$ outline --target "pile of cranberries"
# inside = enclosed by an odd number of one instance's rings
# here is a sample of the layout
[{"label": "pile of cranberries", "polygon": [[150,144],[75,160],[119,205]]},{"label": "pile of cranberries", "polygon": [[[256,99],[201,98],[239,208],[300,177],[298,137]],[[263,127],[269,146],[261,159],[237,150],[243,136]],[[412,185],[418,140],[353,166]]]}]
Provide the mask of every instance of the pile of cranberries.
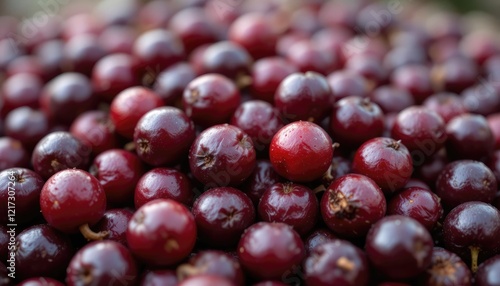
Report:
[{"label": "pile of cranberries", "polygon": [[28,23],[6,15],[0,18],[0,285],[46,286],[73,285],[92,286],[135,285],[144,286],[301,286],[477,286],[500,285],[500,46],[494,24],[484,16],[461,15],[416,1],[329,1],[325,0],[267,1],[250,0],[128,1],[103,0],[95,6],[72,2],[63,8],[57,0],[50,8],[58,12]]}]

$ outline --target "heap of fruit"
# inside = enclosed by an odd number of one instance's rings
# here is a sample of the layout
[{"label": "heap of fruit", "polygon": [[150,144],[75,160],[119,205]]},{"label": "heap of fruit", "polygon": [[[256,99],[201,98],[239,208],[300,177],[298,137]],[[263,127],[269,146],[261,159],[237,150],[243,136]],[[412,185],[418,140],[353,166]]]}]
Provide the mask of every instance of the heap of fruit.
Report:
[{"label": "heap of fruit", "polygon": [[388,2],[299,0],[293,1],[194,0],[186,1],[105,1],[94,7],[73,3],[64,8],[52,1],[58,14],[38,12],[32,22],[20,21],[8,16],[0,17],[0,68],[1,76],[0,113],[0,285],[171,285],[192,286],[367,285],[390,286],[418,285],[435,286],[500,285],[500,46],[493,32],[496,26],[484,16],[464,16],[405,0]]}]

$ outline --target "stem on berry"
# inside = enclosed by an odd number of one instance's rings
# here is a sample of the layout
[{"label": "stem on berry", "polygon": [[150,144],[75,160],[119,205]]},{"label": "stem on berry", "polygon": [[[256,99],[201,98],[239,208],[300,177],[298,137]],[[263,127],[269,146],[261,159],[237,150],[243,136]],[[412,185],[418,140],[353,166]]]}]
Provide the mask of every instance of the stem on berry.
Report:
[{"label": "stem on berry", "polygon": [[88,240],[101,240],[103,239],[109,234],[108,231],[104,231],[98,232],[97,233],[90,229],[89,225],[88,224],[84,224],[80,226],[79,229],[83,236]]},{"label": "stem on berry", "polygon": [[471,256],[471,269],[473,273],[477,273],[476,272],[478,268],[478,257],[480,250],[480,248],[475,246],[470,246]]},{"label": "stem on berry", "polygon": [[315,193],[318,193],[324,191],[326,191],[326,187],[325,186],[321,184],[322,185],[320,185],[317,187],[313,189],[314,194]]}]

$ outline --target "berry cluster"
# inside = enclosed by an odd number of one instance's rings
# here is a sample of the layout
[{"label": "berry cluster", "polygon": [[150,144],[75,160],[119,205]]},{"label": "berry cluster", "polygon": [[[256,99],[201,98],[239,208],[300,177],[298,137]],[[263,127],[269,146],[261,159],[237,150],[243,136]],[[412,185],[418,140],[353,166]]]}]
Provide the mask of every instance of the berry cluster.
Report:
[{"label": "berry cluster", "polygon": [[[177,1],[102,0],[95,8],[73,2],[64,8],[55,0],[44,21],[22,22],[10,16],[0,16],[0,285],[46,285],[279,286],[283,285],[466,286],[500,285],[500,44],[494,36],[495,25],[481,17],[465,16],[412,1],[338,1],[308,0],[286,1],[201,0]],[[26,35],[26,24],[31,24],[33,33]]]}]

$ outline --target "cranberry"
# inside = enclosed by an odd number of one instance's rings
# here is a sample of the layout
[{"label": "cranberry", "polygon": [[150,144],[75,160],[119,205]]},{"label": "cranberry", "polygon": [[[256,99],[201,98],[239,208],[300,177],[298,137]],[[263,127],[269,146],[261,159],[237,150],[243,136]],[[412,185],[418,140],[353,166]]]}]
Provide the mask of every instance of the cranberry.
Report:
[{"label": "cranberry", "polygon": [[440,198],[429,190],[424,188],[415,186],[407,188],[390,199],[387,208],[387,213],[390,215],[402,215],[410,217],[421,223],[428,231],[432,231],[443,215],[443,209],[440,203]]},{"label": "cranberry", "polygon": [[385,276],[392,279],[401,279],[412,278],[425,271],[431,265],[433,245],[432,237],[422,224],[411,218],[398,215],[392,215],[384,218],[375,223],[368,233],[365,247],[367,256],[375,269],[379,271]]},{"label": "cranberry", "polygon": [[453,57],[434,67],[431,73],[432,79],[439,90],[445,90],[458,93],[471,86],[475,83],[479,72],[476,63],[470,59],[463,57]]},{"label": "cranberry", "polygon": [[341,156],[334,156],[330,165],[330,166],[327,171],[323,174],[322,181],[324,186],[327,187],[336,179],[340,177],[348,174],[352,172],[351,163],[351,161]]},{"label": "cranberry", "polygon": [[187,52],[192,52],[197,47],[214,42],[219,39],[218,31],[213,22],[208,18],[203,9],[194,7],[181,10],[173,15],[169,22],[168,28],[180,37]]},{"label": "cranberry", "polygon": [[436,181],[439,175],[444,168],[448,163],[444,148],[443,148],[435,154],[424,162],[423,164],[419,165],[415,164],[414,177],[420,179],[429,186],[430,186],[434,189]]},{"label": "cranberry", "polygon": [[107,232],[106,239],[115,241],[120,243],[126,246],[127,244],[126,237],[126,233],[129,221],[131,220],[133,213],[130,209],[107,209],[102,218],[92,227],[96,232]]},{"label": "cranberry", "polygon": [[205,192],[194,202],[192,212],[196,222],[199,237],[202,243],[212,247],[221,248],[229,248],[235,246],[244,230],[254,222],[255,218],[255,210],[252,202],[245,194],[238,190],[230,187],[217,187],[209,190]]},{"label": "cranberry", "polygon": [[[388,72],[383,65],[381,60],[374,55],[367,54],[365,55],[359,55],[353,56],[348,59],[345,64],[345,69],[348,71],[364,77],[368,82],[368,86],[379,86],[387,82]],[[355,49],[359,49],[358,48],[359,43],[353,43]]]},{"label": "cranberry", "polygon": [[40,100],[40,104],[43,111],[47,113],[49,117],[60,123],[69,124],[80,114],[95,107],[96,105],[97,99],[93,91],[90,81],[83,75],[76,73],[64,73],[52,79],[44,88]]},{"label": "cranberry", "polygon": [[283,274],[299,264],[304,257],[305,253],[304,246],[298,234],[289,226],[283,223],[276,223],[260,222],[249,227],[243,234],[238,245],[238,256],[241,264],[246,273],[258,279],[279,279]]},{"label": "cranberry", "polygon": [[160,72],[157,77],[153,87],[154,91],[161,97],[166,105],[177,106],[181,106],[182,97],[184,90],[190,82],[196,78],[196,74],[192,66],[186,63],[179,63],[173,65],[166,69]]},{"label": "cranberry", "polygon": [[328,75],[339,67],[339,60],[335,54],[329,52],[322,49],[317,46],[311,41],[305,40],[306,41],[301,41],[289,46],[289,49],[286,54],[287,58],[292,64],[296,65],[301,72],[305,73],[309,71],[315,72],[324,75]]},{"label": "cranberry", "polygon": [[278,40],[276,44],[276,53],[281,56],[283,56],[283,57],[287,55],[291,46],[302,41],[306,41],[310,38],[305,34],[300,32],[292,32],[285,34],[278,38]]},{"label": "cranberry", "polygon": [[63,278],[65,274],[65,270],[74,254],[74,250],[70,240],[66,235],[47,225],[33,225],[20,232],[16,237],[16,248],[15,252],[16,268],[16,278],[25,279],[38,276],[42,276],[59,279]]},{"label": "cranberry", "polygon": [[275,135],[271,142],[269,156],[274,169],[280,175],[292,181],[301,182],[308,182],[320,178],[328,169],[332,161],[333,153],[332,141],[328,134],[319,126],[313,123],[304,121],[298,121],[289,124],[280,129]]},{"label": "cranberry", "polygon": [[280,84],[285,78],[291,74],[298,72],[298,69],[290,62],[280,57],[268,57],[256,61],[253,65],[251,75],[252,76],[251,93],[254,98],[270,102],[274,102],[274,95]]},{"label": "cranberry", "polygon": [[251,69],[252,59],[246,50],[241,46],[235,43],[227,41],[223,41],[209,45],[203,54],[201,61],[203,73],[217,73],[236,81],[238,85],[242,84],[243,77],[249,74]]},{"label": "cranberry", "polygon": [[67,40],[71,38],[79,35],[88,34],[95,35],[101,32],[103,28],[103,24],[97,16],[86,12],[81,12],[71,16],[65,20],[64,25],[62,25],[62,37]]},{"label": "cranberry", "polygon": [[344,240],[337,239],[320,245],[314,249],[304,262],[305,274],[305,280],[308,285],[357,285],[369,285],[369,280],[370,274],[368,260],[364,252],[349,242]]},{"label": "cranberry", "polygon": [[[464,114],[452,119],[446,126],[446,132],[448,135],[448,139],[446,142],[446,151],[449,158],[458,159],[485,160],[493,153],[495,143],[493,135],[486,119],[482,115]],[[470,147],[474,145],[474,149]]]},{"label": "cranberry", "polygon": [[279,129],[283,127],[283,123],[278,112],[270,103],[259,100],[251,100],[243,103],[237,108],[231,119],[230,123],[235,126],[241,129],[251,137],[255,150],[262,153],[267,151],[272,138]]},{"label": "cranberry", "polygon": [[244,279],[243,272],[239,264],[235,258],[221,251],[209,250],[200,252],[190,258],[188,263],[180,265],[177,269],[177,273],[181,280],[194,276],[203,275],[214,275],[222,277],[232,281],[235,285],[244,285]]},{"label": "cranberry", "polygon": [[483,286],[499,284],[500,278],[498,275],[500,268],[500,256],[498,255],[489,259],[484,262],[479,266],[475,276],[475,285],[479,286]]},{"label": "cranberry", "polygon": [[274,101],[276,107],[284,119],[290,121],[306,120],[310,121],[319,122],[326,117],[331,110],[333,101],[331,90],[325,77],[315,72],[309,72],[303,73],[294,73],[286,77],[280,84],[275,94]]},{"label": "cranberry", "polygon": [[6,68],[6,73],[4,74],[8,77],[18,74],[31,74],[36,76],[42,78],[44,74],[42,67],[39,61],[38,57],[31,55],[24,55],[16,58],[11,61]]},{"label": "cranberry", "polygon": [[[5,214],[0,220],[3,224],[8,224],[8,218],[15,218],[15,222],[20,223],[30,222],[37,217],[40,206],[40,193],[44,183],[44,181],[40,175],[31,170],[23,168],[11,168],[0,171],[0,183],[3,187],[0,191],[0,201],[2,204],[0,207],[0,213]],[[6,216],[11,213],[13,209],[15,212],[15,216],[13,217]],[[15,197],[15,202],[11,199]]]},{"label": "cranberry", "polygon": [[[187,257],[192,250],[195,244],[197,232],[194,217],[185,206],[172,200],[166,199],[158,199],[145,204],[137,209],[129,223],[126,236],[129,248],[135,257],[152,266],[169,266],[174,265]],[[168,220],[163,219],[168,217]]]},{"label": "cranberry", "polygon": [[140,84],[137,60],[128,54],[121,54],[112,54],[104,57],[97,62],[94,67],[92,73],[92,82],[95,92],[101,96],[105,100],[110,102],[118,93],[130,87]]},{"label": "cranberry", "polygon": [[172,32],[161,29],[154,29],[145,32],[136,39],[133,48],[133,55],[138,59],[140,66],[148,71],[150,69],[156,70],[160,71],[184,59],[184,48],[180,39]]},{"label": "cranberry", "polygon": [[412,95],[408,91],[404,89],[388,85],[387,85],[376,88],[370,95],[371,101],[377,104],[381,108],[384,113],[398,113],[403,110],[415,104],[415,102]]},{"label": "cranberry", "polygon": [[396,22],[391,13],[385,5],[381,3],[372,3],[362,8],[358,13],[356,19],[356,25],[361,32],[370,35],[376,31],[375,33],[379,33],[386,34],[395,26]]},{"label": "cranberry", "polygon": [[425,65],[417,64],[412,65],[406,65],[399,68],[395,70],[392,74],[391,80],[394,85],[398,87],[406,90],[412,94],[416,103],[421,103],[434,92],[431,80],[430,74],[430,70]]},{"label": "cranberry", "polygon": [[64,58],[64,66],[65,70],[70,71],[78,72],[86,75],[90,75],[94,66],[97,62],[108,53],[101,45],[97,37],[89,34],[83,34],[71,38],[66,43],[63,50]]},{"label": "cranberry", "polygon": [[263,193],[274,184],[282,181],[281,177],[275,172],[270,161],[265,159],[261,159],[256,161],[256,165],[251,175],[246,179],[244,183],[240,186],[242,191],[247,194],[249,198],[253,201],[254,205],[257,206]]},{"label": "cranberry", "polygon": [[110,117],[116,129],[116,132],[129,139],[133,138],[134,133],[134,129],[141,117],[149,111],[155,108],[163,106],[163,101],[156,93],[149,89],[142,87],[131,87],[120,92],[113,100],[110,107]]},{"label": "cranberry", "polygon": [[306,235],[315,226],[318,216],[318,201],[312,190],[302,185],[291,183],[277,183],[270,186],[263,194],[258,205],[258,213],[261,220],[269,222],[280,222],[285,223],[293,227],[295,231],[301,235]]},{"label": "cranberry", "polygon": [[467,262],[471,260],[471,268],[472,272],[476,272],[478,263],[500,252],[500,242],[497,238],[497,234],[500,230],[500,211],[491,205],[481,202],[473,201],[464,203],[454,208],[446,217],[443,226],[443,233],[444,243],[447,249],[454,252]]},{"label": "cranberry", "polygon": [[9,168],[20,167],[29,167],[29,153],[25,149],[20,141],[9,137],[0,137],[0,170],[4,170]]},{"label": "cranberry", "polygon": [[313,250],[314,250],[321,245],[330,242],[334,241],[337,237],[328,229],[323,228],[319,228],[314,231],[304,240],[304,244],[307,256],[309,257]]},{"label": "cranberry", "polygon": [[463,91],[461,95],[461,99],[466,110],[471,113],[479,114],[485,116],[492,114],[500,110],[500,92],[499,85],[494,82],[482,82],[481,84],[473,86]]},{"label": "cranberry", "polygon": [[57,172],[65,169],[72,168],[86,169],[89,162],[89,156],[91,152],[90,148],[86,145],[85,145],[68,132],[58,131],[49,134],[42,138],[35,147],[33,151],[31,160],[35,171],[45,179],[47,179]]},{"label": "cranberry", "polygon": [[471,201],[479,201],[491,203],[495,197],[497,190],[497,183],[495,175],[486,165],[481,162],[469,160],[460,160],[449,163],[442,171],[436,182],[436,194],[441,198],[441,202],[445,208],[450,209],[455,207],[463,203]]},{"label": "cranberry", "polygon": [[69,169],[58,172],[47,180],[41,191],[40,198],[40,207],[43,215],[48,224],[63,232],[70,233],[74,233],[79,230],[88,239],[101,239],[107,235],[107,232],[96,233],[89,229],[89,225],[93,225],[101,219],[106,209],[106,197],[103,189],[98,180],[87,172],[77,169]]},{"label": "cranberry", "polygon": [[276,43],[280,32],[278,26],[273,24],[269,18],[260,14],[252,14],[248,13],[241,16],[233,22],[229,28],[228,35],[229,39],[234,42],[239,44],[247,50],[252,57],[256,59],[274,55]]},{"label": "cranberry", "polygon": [[91,174],[98,179],[106,194],[107,202],[111,204],[124,205],[131,203],[133,199],[135,186],[142,175],[143,171],[141,162],[137,155],[127,151],[119,149],[111,149],[100,154],[95,158],[90,170]]},{"label": "cranberry", "polygon": [[423,276],[422,274],[421,285],[438,286],[436,285],[449,286],[453,286],[457,285],[470,286],[472,285],[472,275],[467,265],[454,253],[439,247],[434,247],[432,254],[432,260],[431,264]]},{"label": "cranberry", "polygon": [[177,286],[178,284],[178,280],[175,271],[171,270],[153,270],[151,271],[147,271],[143,277],[142,278],[140,284],[140,286]]},{"label": "cranberry", "polygon": [[415,163],[420,165],[427,158],[431,156],[444,146],[447,136],[445,121],[435,112],[423,107],[409,107],[398,113],[396,120],[391,130],[391,134],[394,139],[399,140],[407,147],[410,152]]},{"label": "cranberry", "polygon": [[383,193],[379,186],[372,180],[365,176],[357,174],[348,174],[337,179],[331,184],[323,195],[321,201],[321,212],[324,222],[331,230],[340,235],[350,237],[361,237],[365,236],[372,224],[378,221],[385,215],[386,209],[386,201]]},{"label": "cranberry", "polygon": [[406,184],[413,172],[412,159],[408,150],[401,142],[390,138],[378,137],[365,142],[356,152],[353,159],[353,163],[352,167],[354,172],[364,175],[370,178],[388,195],[395,192]]},{"label": "cranberry", "polygon": [[206,74],[195,79],[188,84],[184,91],[182,103],[186,114],[197,124],[206,127],[227,122],[237,108],[240,102],[240,94],[235,84],[225,77],[218,74]]},{"label": "cranberry", "polygon": [[42,112],[26,106],[24,107],[20,107],[13,110],[7,115],[4,125],[5,129],[5,134],[11,138],[19,140],[28,150],[32,150],[41,139],[48,134],[51,126],[50,125],[49,118]]},{"label": "cranberry", "polygon": [[26,107],[37,108],[39,105],[39,100],[43,86],[43,82],[38,76],[24,73],[20,73],[9,77],[4,81],[2,85],[0,98],[3,102],[3,107],[0,108],[2,115],[6,115],[9,112],[19,107],[28,106]]},{"label": "cranberry", "polygon": [[233,186],[241,183],[250,176],[255,166],[255,160],[256,156],[252,141],[249,136],[237,127],[226,124],[214,126],[206,129],[199,135],[191,146],[189,153],[189,164],[191,172],[196,179],[204,184],[206,189],[216,186]]},{"label": "cranberry", "polygon": [[202,274],[200,275],[196,275],[180,282],[177,286],[202,286],[200,285],[209,286],[234,286],[238,285],[234,283],[230,280],[217,275],[209,274]]},{"label": "cranberry", "polygon": [[393,48],[385,55],[384,60],[384,66],[386,66],[388,70],[393,71],[398,68],[406,65],[419,64],[425,64],[427,61],[427,52],[425,48],[421,45],[402,44]]},{"label": "cranberry", "polygon": [[74,137],[78,139],[83,143],[90,147],[93,156],[97,155],[105,151],[118,147],[118,140],[116,137],[114,132],[115,128],[108,115],[106,112],[97,110],[91,110],[83,113],[74,120],[70,128],[70,132]]},{"label": "cranberry", "polygon": [[500,113],[496,113],[487,117],[488,124],[495,140],[495,149],[500,149]]},{"label": "cranberry", "polygon": [[45,75],[44,77],[49,80],[55,77],[62,72],[62,68],[64,60],[64,50],[65,42],[58,39],[46,41],[35,47],[33,54],[37,56],[41,65]]},{"label": "cranberry", "polygon": [[379,106],[368,99],[355,96],[350,96],[342,99],[335,104],[333,111],[330,117],[330,131],[334,138],[339,142],[342,147],[345,143],[348,146],[358,146],[370,139],[381,136],[384,130],[383,114]]},{"label": "cranberry", "polygon": [[500,150],[496,150],[493,154],[487,165],[494,174],[497,181],[497,186],[499,182],[500,184]]},{"label": "cranberry", "polygon": [[125,26],[112,26],[107,28],[99,35],[98,40],[101,47],[105,50],[107,54],[119,53],[132,54],[133,45],[137,36],[136,31],[132,28]]},{"label": "cranberry", "polygon": [[467,111],[462,101],[458,95],[453,93],[445,92],[437,93],[427,98],[423,103],[425,107],[436,112],[445,122],[449,122],[453,118],[459,115],[466,113]]},{"label": "cranberry", "polygon": [[466,35],[461,39],[460,44],[460,50],[467,56],[472,59],[478,64],[482,64],[488,60],[489,58],[494,56],[498,53],[499,49],[498,45],[487,33],[479,32],[474,32]]},{"label": "cranberry", "polygon": [[337,101],[349,96],[353,96],[366,97],[370,89],[369,84],[366,79],[362,76],[358,74],[351,71],[341,70],[332,73],[328,75],[327,80],[332,92],[334,100]]},{"label": "cranberry", "polygon": [[107,240],[93,242],[86,245],[75,254],[70,263],[67,269],[66,283],[69,285],[134,285],[137,280],[138,272],[138,268],[131,253],[126,247],[119,243]]}]

